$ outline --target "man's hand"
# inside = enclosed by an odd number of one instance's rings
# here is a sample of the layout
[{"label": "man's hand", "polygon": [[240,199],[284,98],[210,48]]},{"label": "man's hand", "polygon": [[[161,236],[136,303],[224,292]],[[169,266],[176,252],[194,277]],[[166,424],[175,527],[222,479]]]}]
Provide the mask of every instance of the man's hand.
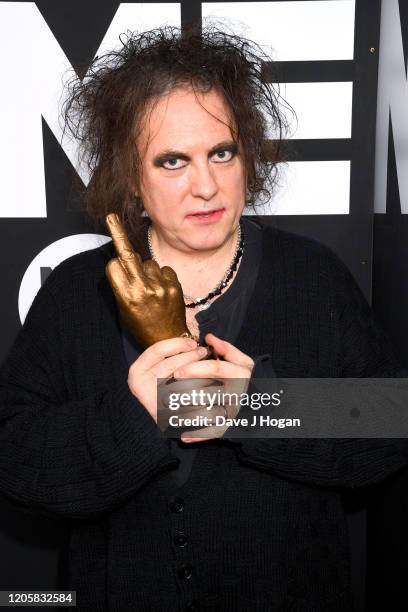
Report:
[{"label": "man's hand", "polygon": [[143,350],[159,341],[185,335],[191,336],[186,323],[185,310],[182,289],[174,270],[168,266],[160,267],[154,260],[148,260],[143,262],[139,254],[134,251],[118,215],[109,213],[106,218],[106,223],[114,244],[117,256],[109,261],[106,267],[106,274],[115,296],[121,317]]},{"label": "man's hand", "polygon": [[[223,384],[221,393],[246,393],[254,365],[254,361],[249,356],[242,352],[230,343],[217,338],[214,334],[209,333],[205,336],[205,340],[223,360],[218,359],[197,361],[178,368],[174,373],[174,378],[178,380],[189,379],[206,379],[221,380]],[[194,436],[190,433],[182,434],[181,438],[182,442],[195,442],[204,441],[217,437],[221,437],[228,427],[214,427],[194,431]],[[231,407],[226,406],[229,416],[235,416],[239,410],[239,406]],[[206,412],[201,409],[188,413],[189,417]],[[242,387],[237,391],[237,378],[242,382]],[[196,437],[197,434],[206,434],[210,437]],[[216,406],[216,414],[221,413]],[[211,416],[211,411],[207,411],[207,416]],[[236,379],[230,381],[227,379]]]},{"label": "man's hand", "polygon": [[182,367],[194,361],[204,358],[207,354],[207,348],[199,347],[193,339],[178,337],[157,342],[146,349],[134,362],[129,369],[128,378],[128,385],[130,390],[150,414],[157,424],[157,393],[161,388],[158,384],[158,379],[169,379],[177,368]]}]

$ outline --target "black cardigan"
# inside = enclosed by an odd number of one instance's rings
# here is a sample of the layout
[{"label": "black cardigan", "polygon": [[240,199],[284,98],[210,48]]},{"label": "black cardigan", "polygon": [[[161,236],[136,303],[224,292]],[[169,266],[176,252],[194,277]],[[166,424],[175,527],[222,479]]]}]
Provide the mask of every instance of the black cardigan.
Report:
[{"label": "black cardigan", "polygon": [[[70,520],[69,573],[65,587],[76,589],[78,610],[158,611],[167,610],[243,611],[294,610],[305,612],[351,610],[346,524],[341,495],[343,489],[374,484],[407,463],[405,442],[396,440],[324,439],[251,439],[234,442],[219,440],[201,443],[190,480],[177,489],[169,472],[178,465],[153,419],[131,393],[127,384],[127,368],[113,294],[105,276],[104,265],[114,255],[111,243],[68,259],[55,269],[37,295],[0,374],[0,492],[12,500],[43,514]],[[278,377],[398,376],[406,374],[399,370],[391,350],[349,272],[329,250],[316,242],[268,227],[263,232],[263,254],[258,278],[236,346],[249,355],[271,354]]]}]

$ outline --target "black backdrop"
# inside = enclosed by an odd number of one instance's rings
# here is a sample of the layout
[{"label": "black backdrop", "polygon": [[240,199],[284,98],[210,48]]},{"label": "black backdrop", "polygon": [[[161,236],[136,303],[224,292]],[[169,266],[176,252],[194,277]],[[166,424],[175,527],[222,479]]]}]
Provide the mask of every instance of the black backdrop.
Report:
[{"label": "black backdrop", "polygon": [[[380,0],[356,0],[354,50],[354,59],[345,60],[281,62],[278,67],[285,83],[353,81],[353,95],[351,139],[315,139],[294,140],[289,143],[289,160],[306,161],[351,160],[350,189],[350,213],[345,215],[282,215],[266,218],[268,223],[316,238],[333,248],[350,268],[369,301],[373,298],[373,305],[384,326],[389,332],[402,359],[408,364],[408,323],[405,316],[408,289],[407,216],[401,214],[392,139],[389,145],[389,171],[386,215],[374,215],[373,206],[377,73],[380,24]],[[46,218],[14,218],[9,213],[1,219],[0,272],[6,290],[0,303],[0,321],[1,329],[0,362],[4,359],[21,323],[17,306],[18,293],[24,272],[37,253],[60,238],[93,231],[80,216],[78,194],[81,182],[44,118],[42,124],[47,213]],[[3,499],[0,508],[0,589],[54,587],[59,548],[68,535],[65,527],[50,520],[37,519]],[[378,577],[385,574],[388,587],[401,598],[396,578],[402,577],[403,557],[408,548],[402,522],[396,525],[395,517],[401,517],[407,504],[405,493],[405,475],[400,475],[395,483],[388,484],[381,499],[369,506],[368,521],[370,538],[367,591],[371,605],[387,592]],[[110,0],[68,1],[40,0],[35,4],[74,68],[81,76],[95,54],[119,4]],[[349,501],[354,575],[358,608],[362,610],[365,567],[365,514],[361,509],[362,500],[354,498]],[[181,0],[181,26],[201,20],[202,4],[196,0]],[[408,7],[400,0],[400,8],[406,63],[408,34]],[[393,530],[384,531],[385,524],[393,524]],[[381,561],[380,555],[386,556],[387,563]],[[262,12],[258,2],[255,10]],[[387,534],[378,538],[380,532]]]}]

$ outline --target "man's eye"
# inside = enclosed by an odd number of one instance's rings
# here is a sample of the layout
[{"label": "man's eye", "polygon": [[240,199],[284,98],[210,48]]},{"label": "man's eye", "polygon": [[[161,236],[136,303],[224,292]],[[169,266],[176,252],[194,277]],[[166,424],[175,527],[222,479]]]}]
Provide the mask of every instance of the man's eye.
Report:
[{"label": "man's eye", "polygon": [[233,151],[226,149],[222,150],[220,150],[215,153],[213,157],[213,160],[217,162],[225,162],[229,161],[233,158],[234,154]]},{"label": "man's eye", "polygon": [[183,160],[179,158],[174,158],[164,161],[163,164],[162,164],[164,168],[172,170],[181,168],[185,165],[185,161],[183,164]]},{"label": "man's eye", "polygon": [[[235,156],[236,152],[232,150],[228,149],[221,149],[213,153],[212,158],[216,163],[227,162],[231,160]],[[185,159],[179,158],[170,158],[163,161],[161,164],[162,167],[169,170],[175,170],[183,168],[187,163]]]}]

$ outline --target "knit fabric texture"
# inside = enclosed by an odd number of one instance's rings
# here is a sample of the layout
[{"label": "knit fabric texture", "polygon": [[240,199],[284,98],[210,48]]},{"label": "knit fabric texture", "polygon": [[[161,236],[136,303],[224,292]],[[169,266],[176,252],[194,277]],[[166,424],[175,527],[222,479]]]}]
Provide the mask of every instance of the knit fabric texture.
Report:
[{"label": "knit fabric texture", "polygon": [[[200,443],[190,479],[178,488],[170,474],[179,465],[152,417],[127,387],[128,372],[114,297],[105,274],[105,264],[115,254],[111,243],[67,259],[51,273],[37,295],[0,374],[0,493],[34,512],[68,521],[71,526],[65,587],[77,590],[77,610],[157,612],[191,610],[248,612],[269,611],[336,612],[352,610],[347,532],[341,493],[348,489],[373,485],[408,463],[405,440],[365,439],[270,439],[216,440]],[[235,345],[248,356],[268,354],[279,377],[404,377],[391,348],[349,271],[327,247],[305,238],[266,226],[262,232],[262,258],[257,282]]]}]

